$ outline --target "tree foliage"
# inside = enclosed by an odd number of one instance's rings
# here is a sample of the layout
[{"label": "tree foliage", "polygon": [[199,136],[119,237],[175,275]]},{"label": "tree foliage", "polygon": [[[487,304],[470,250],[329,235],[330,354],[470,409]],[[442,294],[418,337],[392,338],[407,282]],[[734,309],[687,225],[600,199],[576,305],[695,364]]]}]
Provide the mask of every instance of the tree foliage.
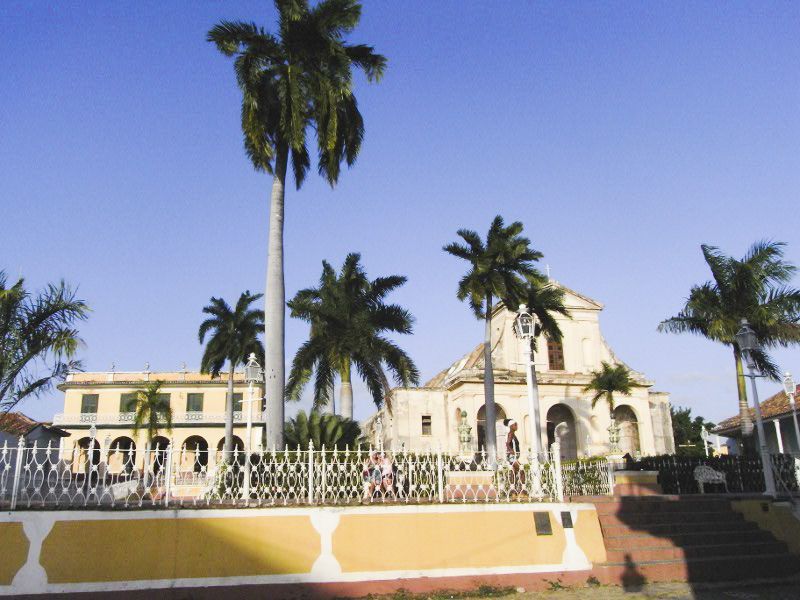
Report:
[{"label": "tree foliage", "polygon": [[703,426],[708,431],[715,427],[714,423],[707,421],[701,416],[691,417],[691,408],[671,407],[671,411],[673,434],[676,447],[676,454],[682,456],[705,456],[701,434]]},{"label": "tree foliage", "polygon": [[629,395],[634,383],[629,369],[624,364],[612,364],[602,360],[601,369],[593,371],[591,380],[583,389],[584,392],[592,392],[591,405],[593,409],[596,406],[597,402],[604,398],[611,413],[615,409],[614,394]]},{"label": "tree foliage", "polygon": [[498,214],[491,223],[485,242],[474,230],[460,229],[456,233],[465,243],[453,242],[443,247],[445,252],[469,262],[471,268],[459,281],[457,292],[458,300],[467,301],[477,318],[486,318],[487,312],[491,311],[493,299],[499,299],[514,307],[528,294],[528,281],[541,282],[544,278],[534,267],[532,263],[542,258],[543,254],[530,248],[530,240],[522,235],[523,227],[522,223],[516,222],[506,226],[502,217]]},{"label": "tree foliage", "polygon": [[136,394],[133,429],[136,434],[142,429],[146,429],[147,442],[150,443],[158,434],[162,430],[171,433],[173,416],[168,394],[161,393],[163,381],[157,380],[148,384],[145,389],[139,390]]},{"label": "tree foliage", "polygon": [[692,333],[731,347],[734,354],[742,429],[747,436],[752,432],[752,422],[747,405],[746,391],[742,374],[742,357],[735,338],[742,319],[748,319],[763,349],[753,353],[754,361],[762,373],[776,381],[780,378],[780,369],[770,356],[767,350],[800,342],[800,290],[787,286],[796,272],[795,266],[783,260],[785,243],[761,241],[754,243],[742,259],[735,259],[721,253],[717,247],[701,245],[703,255],[712,275],[712,280],[692,287],[684,308],[676,315],[659,324],[659,331],[674,333]]},{"label": "tree foliage", "polygon": [[350,382],[350,370],[352,365],[366,385],[376,405],[380,407],[388,397],[391,387],[383,367],[390,371],[396,384],[406,386],[419,383],[419,371],[410,356],[384,334],[388,333],[411,334],[414,319],[409,311],[397,304],[386,304],[385,297],[406,282],[406,278],[398,275],[369,279],[360,262],[360,253],[350,253],[338,274],[327,261],[323,261],[323,268],[318,287],[301,290],[287,304],[293,317],[310,323],[310,337],[298,350],[294,358],[286,389],[287,399],[298,400],[305,384],[314,376],[314,408],[320,408],[331,402],[330,393],[336,374],[345,382]]},{"label": "tree foliage", "polygon": [[217,377],[228,361],[232,371],[239,365],[245,362],[250,353],[254,353],[263,362],[264,348],[258,337],[263,329],[264,310],[250,308],[251,304],[261,298],[263,294],[255,294],[245,291],[240,296],[234,308],[230,307],[222,298],[212,297],[208,306],[203,308],[203,313],[210,315],[201,324],[198,331],[199,342],[203,344],[208,334],[209,336],[201,361],[201,372]]},{"label": "tree foliage", "polygon": [[81,342],[76,324],[86,319],[89,310],[84,301],[77,298],[75,290],[63,281],[57,284],[50,284],[41,292],[33,293],[26,289],[22,277],[9,287],[5,271],[0,271],[0,411],[7,412],[23,400],[36,397],[52,388],[53,382],[64,378],[68,372],[81,369],[81,362],[75,358]]},{"label": "tree foliage", "polygon": [[370,82],[380,80],[386,66],[386,58],[375,52],[373,46],[347,43],[346,38],[360,22],[361,4],[355,0],[323,0],[312,8],[306,0],[275,0],[278,17],[277,31],[273,34],[251,22],[221,21],[208,32],[207,40],[226,56],[235,57],[234,68],[238,84],[242,93],[241,120],[245,151],[256,169],[274,173],[280,166],[275,163],[283,151],[290,154],[296,185],[300,187],[311,164],[307,136],[309,129],[315,131],[317,142],[318,170],[332,186],[337,181],[342,160],[350,167],[356,160],[364,135],[364,123],[353,92],[353,72],[360,69]]},{"label": "tree foliage", "polygon": [[353,448],[358,444],[361,432],[358,422],[331,414],[321,414],[315,410],[308,415],[301,409],[295,418],[287,421],[285,427],[285,439],[290,448],[296,448],[307,449],[311,441],[315,449],[320,449],[324,446],[327,450],[337,448],[343,451],[346,447]]}]

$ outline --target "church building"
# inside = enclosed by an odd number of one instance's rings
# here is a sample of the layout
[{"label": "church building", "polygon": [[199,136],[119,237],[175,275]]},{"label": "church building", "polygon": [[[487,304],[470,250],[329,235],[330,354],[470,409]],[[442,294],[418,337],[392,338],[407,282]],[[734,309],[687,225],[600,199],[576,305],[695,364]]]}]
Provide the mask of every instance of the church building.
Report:
[{"label": "church building", "polygon": [[[541,336],[536,340],[535,367],[538,384],[541,426],[538,432],[542,446],[550,448],[558,431],[563,459],[610,454],[609,429],[612,417],[619,427],[621,452],[633,455],[655,455],[674,452],[669,394],[653,390],[654,382],[641,373],[631,371],[635,384],[629,395],[615,395],[616,407],[612,416],[604,399],[591,408],[591,394],[582,390],[590,380],[592,371],[600,369],[602,361],[618,364],[624,362],[616,356],[603,337],[599,320],[602,304],[552,281],[565,291],[565,301],[570,317],[555,315],[563,335],[562,341],[553,341]],[[420,387],[393,389],[390,410],[385,406],[364,423],[365,434],[376,444],[381,440],[385,449],[414,451],[435,450],[452,453],[475,452],[486,448],[486,434],[483,379],[484,373],[483,344],[481,343]],[[531,447],[531,433],[522,341],[515,336],[513,326],[516,314],[499,304],[492,314],[492,361],[494,370],[498,444],[502,452],[507,429],[502,425],[503,419],[514,418],[519,424],[517,435],[523,448]]]}]

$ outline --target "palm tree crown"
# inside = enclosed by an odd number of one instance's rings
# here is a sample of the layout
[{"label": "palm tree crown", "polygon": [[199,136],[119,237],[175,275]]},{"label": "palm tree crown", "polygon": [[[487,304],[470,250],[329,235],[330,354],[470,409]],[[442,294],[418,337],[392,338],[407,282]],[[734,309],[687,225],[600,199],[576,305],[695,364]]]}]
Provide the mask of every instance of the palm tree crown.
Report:
[{"label": "palm tree crown", "polygon": [[521,303],[525,303],[529,312],[536,316],[536,325],[534,335],[531,339],[531,347],[535,352],[537,336],[543,335],[549,340],[560,341],[563,335],[555,315],[559,314],[571,319],[569,312],[564,302],[565,298],[565,290],[549,282],[546,277],[537,275],[527,277],[527,283],[522,296],[518,301],[514,298],[508,298],[504,301],[508,303],[507,307],[512,311],[516,311]]},{"label": "palm tree crown", "polygon": [[[783,260],[784,243],[762,241],[753,244],[745,256],[740,260],[724,255],[715,246],[701,245],[703,256],[712,273],[712,280],[692,288],[685,306],[677,315],[662,322],[658,327],[659,331],[674,333],[692,333],[732,347],[737,374],[737,385],[743,434],[750,435],[753,427],[748,407],[740,352],[735,337],[742,319],[748,319],[764,349],[768,349],[800,342],[800,291],[787,287],[796,271],[795,267]],[[753,352],[753,357],[759,369],[774,381],[780,378],[780,370],[766,351]]]},{"label": "palm tree crown", "polygon": [[169,400],[169,395],[161,393],[161,387],[164,381],[158,380],[148,384],[146,388],[137,392],[133,428],[136,433],[144,427],[146,431],[148,445],[156,437],[162,428],[169,433],[172,429],[172,412]]},{"label": "palm tree crown", "polygon": [[75,357],[81,342],[75,323],[86,319],[89,310],[84,301],[77,299],[74,291],[64,282],[48,285],[46,289],[35,296],[25,289],[23,278],[8,288],[6,273],[0,270],[0,411],[7,412],[24,399],[35,397],[51,388],[53,381],[64,377],[69,371],[80,369],[81,363]]},{"label": "palm tree crown", "polygon": [[345,43],[345,36],[353,31],[360,21],[361,5],[357,0],[323,0],[311,9],[307,0],[275,0],[278,16],[278,34],[270,33],[253,23],[222,21],[210,30],[207,37],[224,55],[236,57],[234,66],[242,97],[241,120],[245,149],[255,168],[275,174],[276,160],[284,147],[290,152],[296,184],[300,187],[310,164],[307,140],[308,128],[313,128],[317,136],[318,170],[332,185],[337,181],[341,162],[352,165],[357,157],[364,134],[363,120],[352,92],[353,69],[361,69],[370,81],[380,80],[386,65],[386,58],[376,53],[372,46]]},{"label": "palm tree crown", "polygon": [[618,394],[629,395],[634,383],[629,369],[624,364],[617,364],[613,365],[605,361],[602,361],[600,370],[593,371],[591,380],[583,389],[584,392],[594,392],[590,403],[593,409],[602,398],[606,401],[610,413],[613,413],[615,407],[614,398],[614,393]]},{"label": "palm tree crown", "polygon": [[[255,294],[245,291],[240,296],[233,310],[222,298],[212,297],[209,305],[203,308],[203,313],[211,315],[201,323],[198,333],[199,342],[203,344],[207,334],[210,334],[201,361],[200,371],[218,377],[226,362],[229,366],[228,377],[228,389],[226,405],[225,451],[229,453],[233,448],[233,382],[234,372],[237,366],[244,363],[250,352],[261,358],[264,354],[264,348],[258,337],[264,322],[264,311],[251,308],[251,304],[261,298],[262,294]],[[247,410],[253,410],[249,405]]]},{"label": "palm tree crown", "polygon": [[[386,304],[383,299],[392,291],[405,283],[407,278],[396,275],[369,280],[360,263],[360,255],[352,252],[346,258],[338,276],[330,264],[324,261],[319,287],[301,290],[288,304],[292,316],[308,322],[311,326],[309,339],[299,349],[293,362],[287,387],[287,398],[294,400],[298,399],[304,385],[315,370],[314,391],[314,405],[319,408],[328,404],[335,373],[340,376],[342,383],[342,399],[346,401],[349,391],[351,365],[355,368],[366,384],[376,405],[381,407],[389,392],[389,383],[383,369],[384,364],[392,374],[396,383],[405,386],[419,383],[419,373],[411,358],[398,346],[382,334],[389,332],[407,334],[412,332],[413,317],[407,310],[395,304]],[[352,418],[351,406],[341,406],[343,417]]]},{"label": "palm tree crown", "polygon": [[466,244],[454,242],[443,247],[445,251],[470,263],[470,269],[459,282],[457,296],[459,300],[468,300],[473,311],[478,318],[485,318],[491,312],[493,299],[509,300],[508,304],[515,305],[526,293],[526,280],[531,277],[542,277],[531,263],[542,258],[543,254],[530,248],[530,240],[522,236],[523,224],[517,221],[506,227],[502,218],[499,214],[493,219],[485,243],[475,231],[463,229],[456,231]]}]

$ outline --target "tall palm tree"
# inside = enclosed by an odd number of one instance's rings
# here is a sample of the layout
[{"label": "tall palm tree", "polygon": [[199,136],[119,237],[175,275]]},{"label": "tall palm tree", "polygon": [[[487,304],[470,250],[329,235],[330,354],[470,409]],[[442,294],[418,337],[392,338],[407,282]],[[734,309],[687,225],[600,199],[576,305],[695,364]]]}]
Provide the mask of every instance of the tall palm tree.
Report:
[{"label": "tall palm tree", "polygon": [[297,189],[301,186],[311,162],[307,145],[307,134],[310,129],[316,134],[319,172],[332,186],[338,181],[342,160],[350,167],[357,158],[364,135],[364,125],[353,91],[353,70],[362,70],[370,82],[380,80],[387,60],[368,45],[346,43],[345,39],[360,22],[361,4],[356,0],[323,0],[311,9],[307,0],[275,0],[278,16],[277,34],[272,34],[252,23],[222,21],[210,30],[207,37],[225,56],[236,56],[234,67],[242,96],[241,122],[245,150],[256,170],[265,171],[273,176],[270,210],[265,310],[268,315],[265,332],[268,412],[268,444],[281,447],[283,439],[285,364],[285,297],[283,255],[284,198],[287,167],[290,159]]},{"label": "tall palm tree", "polygon": [[[234,375],[236,367],[245,362],[250,353],[254,353],[258,356],[263,356],[264,350],[262,343],[257,338],[264,325],[264,311],[250,308],[251,304],[261,298],[262,294],[255,294],[245,291],[239,298],[233,310],[222,298],[212,297],[209,305],[203,308],[203,313],[210,315],[199,327],[198,336],[199,342],[203,344],[207,333],[211,332],[201,360],[201,373],[209,373],[214,377],[218,377],[226,362],[229,366],[227,387],[224,455],[229,456],[233,449],[233,419],[234,407],[233,403]],[[247,410],[253,410],[249,405]]]},{"label": "tall palm tree", "polygon": [[81,369],[81,363],[75,357],[82,341],[75,326],[78,322],[86,319],[89,310],[84,301],[78,299],[74,290],[64,282],[49,285],[41,292],[34,294],[25,289],[22,277],[9,287],[5,271],[0,271],[0,412],[7,412],[23,400],[36,397],[50,389],[54,381],[61,379],[70,371]]},{"label": "tall palm tree", "polygon": [[145,389],[136,392],[133,431],[137,434],[142,429],[146,429],[147,450],[161,429],[171,433],[173,415],[168,395],[161,392],[163,381],[157,380],[148,384]]},{"label": "tall palm tree", "polygon": [[459,282],[457,296],[460,301],[468,300],[476,317],[485,321],[484,349],[484,380],[486,433],[489,461],[496,464],[496,409],[494,399],[494,384],[491,354],[492,343],[491,334],[491,317],[495,299],[503,301],[508,305],[516,305],[525,294],[527,278],[541,276],[531,264],[544,256],[539,252],[531,249],[529,240],[521,235],[524,226],[518,221],[506,227],[502,218],[498,215],[494,219],[489,229],[485,243],[475,231],[460,229],[457,233],[467,244],[454,242],[444,246],[443,250],[470,263],[470,269]]},{"label": "tall palm tree", "polygon": [[288,304],[292,316],[308,322],[311,326],[309,339],[298,350],[293,361],[286,392],[288,400],[298,400],[305,384],[315,371],[314,392],[314,405],[318,410],[333,401],[331,393],[335,374],[341,378],[340,414],[347,419],[353,419],[353,402],[351,373],[353,366],[367,386],[378,408],[388,399],[390,387],[383,365],[392,373],[396,383],[405,386],[419,383],[419,373],[411,358],[396,344],[382,335],[387,332],[408,334],[412,332],[413,316],[398,304],[385,304],[384,297],[407,281],[405,277],[396,275],[369,280],[360,262],[360,254],[351,253],[346,258],[338,276],[330,264],[324,261],[319,287],[301,290]]},{"label": "tall palm tree", "polygon": [[[593,409],[602,398],[607,404],[612,428],[617,427],[615,422],[614,413],[615,405],[614,394],[629,395],[634,383],[629,369],[623,364],[612,365],[606,361],[602,361],[600,370],[593,371],[591,381],[583,388],[583,392],[592,392],[591,405]],[[616,444],[619,440],[612,437],[610,441],[612,451],[617,450]]]},{"label": "tall palm tree", "polygon": [[[684,307],[677,315],[662,322],[658,331],[676,333],[692,333],[731,347],[735,364],[742,433],[747,436],[752,435],[753,425],[748,407],[741,353],[734,337],[740,327],[741,318],[749,321],[764,349],[783,347],[800,342],[800,290],[787,287],[797,269],[793,265],[783,260],[784,243],[762,241],[754,243],[741,260],[724,255],[715,246],[701,245],[703,256],[712,273],[712,280],[693,287]],[[754,359],[759,369],[770,378],[777,381],[782,373],[766,351],[754,352]]]}]

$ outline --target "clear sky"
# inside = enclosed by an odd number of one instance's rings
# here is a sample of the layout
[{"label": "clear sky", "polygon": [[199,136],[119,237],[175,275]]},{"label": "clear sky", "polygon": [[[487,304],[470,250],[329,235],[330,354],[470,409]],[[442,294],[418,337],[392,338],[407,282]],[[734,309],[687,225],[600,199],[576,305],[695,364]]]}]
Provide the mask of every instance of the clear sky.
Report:
[{"label": "clear sky", "polygon": [[[440,251],[461,226],[485,231],[494,214],[521,221],[557,280],[605,304],[601,319],[604,335],[618,356],[671,393],[673,402],[715,420],[736,412],[735,379],[730,350],[700,339],[656,333],[657,323],[679,310],[691,285],[709,278],[698,248],[705,241],[739,257],[756,238],[788,241],[787,257],[799,265],[800,112],[800,3],[566,3],[367,0],[354,41],[371,43],[390,60],[384,81],[356,89],[368,131],[361,156],[334,191],[313,174],[300,191],[288,190],[286,205],[286,294],[316,283],[323,258],[339,265],[348,251],[361,251],[369,275],[405,274],[410,282],[393,297],[416,315],[415,334],[402,340],[427,379],[481,341],[482,326],[454,294],[465,265]],[[254,172],[243,153],[239,125],[239,97],[230,62],[205,41],[206,31],[219,19],[247,19],[272,28],[276,16],[270,2],[37,2],[6,0],[0,4],[0,212],[0,267],[38,287],[61,276],[77,285],[94,312],[82,329],[86,369],[139,370],[147,360],[155,371],[198,366],[201,352],[196,335],[202,308],[213,294],[233,301],[242,290],[263,291],[270,178]],[[32,417],[48,418],[62,406],[60,392],[20,407]],[[304,323],[287,321],[287,360],[308,333]],[[800,373],[800,348],[775,353],[782,367]],[[356,417],[371,413],[371,400],[356,386]],[[779,387],[764,383],[763,397]]]}]

